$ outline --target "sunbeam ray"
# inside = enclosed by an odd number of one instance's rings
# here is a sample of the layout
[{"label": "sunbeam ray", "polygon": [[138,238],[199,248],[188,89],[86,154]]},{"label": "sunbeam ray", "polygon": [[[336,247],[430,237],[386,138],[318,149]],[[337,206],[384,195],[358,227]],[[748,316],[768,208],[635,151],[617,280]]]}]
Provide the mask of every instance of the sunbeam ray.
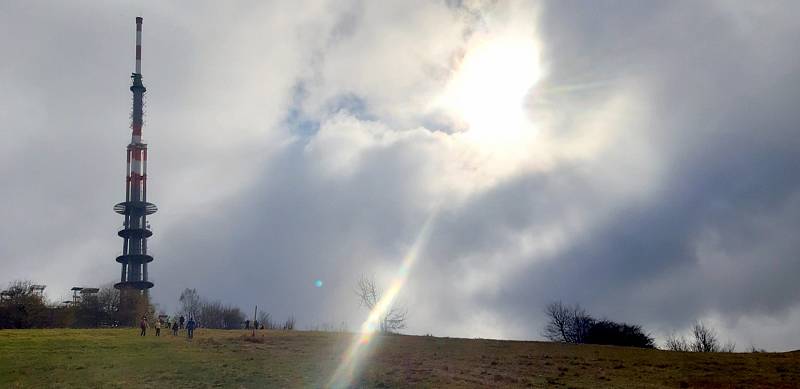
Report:
[{"label": "sunbeam ray", "polygon": [[329,381],[327,387],[334,388],[344,388],[349,387],[359,371],[364,360],[374,348],[374,335],[379,328],[380,320],[391,306],[397,296],[404,286],[410,274],[411,269],[418,260],[421,249],[425,247],[430,234],[431,228],[436,215],[435,210],[426,220],[409,251],[404,258],[396,274],[392,280],[390,287],[378,302],[361,326],[360,332],[356,337],[345,353],[340,364]]}]

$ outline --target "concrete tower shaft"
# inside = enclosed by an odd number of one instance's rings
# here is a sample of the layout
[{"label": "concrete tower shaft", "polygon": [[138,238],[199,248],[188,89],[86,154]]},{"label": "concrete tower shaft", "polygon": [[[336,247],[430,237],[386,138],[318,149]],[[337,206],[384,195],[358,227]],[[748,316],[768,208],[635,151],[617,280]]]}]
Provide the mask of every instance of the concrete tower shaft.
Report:
[{"label": "concrete tower shaft", "polygon": [[144,291],[154,286],[148,277],[148,263],[153,261],[153,257],[148,253],[147,240],[153,234],[146,217],[158,211],[155,204],[147,202],[147,144],[142,142],[143,113],[143,97],[146,90],[142,82],[141,67],[141,49],[142,17],[136,17],[136,59],[135,72],[131,74],[132,82],[130,89],[133,95],[133,105],[131,119],[132,138],[127,148],[127,158],[125,202],[115,204],[114,211],[125,216],[124,223],[118,234],[123,240],[123,247],[122,254],[115,260],[122,265],[120,282],[114,285],[119,289],[130,289]]}]

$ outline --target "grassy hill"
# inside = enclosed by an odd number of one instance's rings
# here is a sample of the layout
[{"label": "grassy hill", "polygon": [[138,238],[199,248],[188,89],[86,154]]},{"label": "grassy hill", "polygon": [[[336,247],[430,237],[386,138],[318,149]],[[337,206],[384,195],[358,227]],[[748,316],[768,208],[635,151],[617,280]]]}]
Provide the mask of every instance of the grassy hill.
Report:
[{"label": "grassy hill", "polygon": [[[294,331],[260,331],[255,340],[245,331],[197,330],[194,341],[172,336],[165,330],[161,337],[139,337],[137,329],[111,329],[103,330],[0,330],[0,388],[31,387],[147,387],[151,388],[210,387],[322,387],[334,372],[352,338],[349,334]],[[526,342],[405,336],[382,336],[376,338],[376,348],[355,384],[360,387],[623,387],[627,388],[692,387],[754,387],[775,388],[800,386],[800,353],[758,353],[714,354],[684,353],[603,346],[568,345],[542,342]]]}]

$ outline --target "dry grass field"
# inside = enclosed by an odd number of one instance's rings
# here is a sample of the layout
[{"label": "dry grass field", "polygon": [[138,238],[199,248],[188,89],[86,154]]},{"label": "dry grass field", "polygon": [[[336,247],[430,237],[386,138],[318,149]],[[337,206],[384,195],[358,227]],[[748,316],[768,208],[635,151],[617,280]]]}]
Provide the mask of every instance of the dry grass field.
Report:
[{"label": "dry grass field", "polygon": [[[231,387],[236,388],[289,387],[324,387],[335,370],[352,338],[349,334],[296,331],[261,331],[253,340],[246,331],[198,330],[193,341],[170,335],[139,337],[136,329],[107,330],[0,330],[0,388],[80,387],[157,388]],[[375,339],[375,347],[353,387],[485,387],[668,388],[693,387],[716,388],[752,387],[771,388],[800,387],[800,353],[748,353],[716,354],[684,353],[603,346],[568,345],[542,342],[526,342],[408,336],[380,336]]]}]

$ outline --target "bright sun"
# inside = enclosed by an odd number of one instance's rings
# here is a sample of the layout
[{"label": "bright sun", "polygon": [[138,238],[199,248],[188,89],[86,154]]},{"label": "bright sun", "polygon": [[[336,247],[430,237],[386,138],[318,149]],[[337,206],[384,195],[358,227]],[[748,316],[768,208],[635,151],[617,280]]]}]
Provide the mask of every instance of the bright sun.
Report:
[{"label": "bright sun", "polygon": [[500,36],[489,39],[482,39],[471,44],[437,104],[463,123],[465,138],[478,144],[478,147],[491,153],[512,153],[519,142],[531,135],[532,127],[525,115],[524,100],[529,91],[542,75],[538,48],[533,39]]}]

